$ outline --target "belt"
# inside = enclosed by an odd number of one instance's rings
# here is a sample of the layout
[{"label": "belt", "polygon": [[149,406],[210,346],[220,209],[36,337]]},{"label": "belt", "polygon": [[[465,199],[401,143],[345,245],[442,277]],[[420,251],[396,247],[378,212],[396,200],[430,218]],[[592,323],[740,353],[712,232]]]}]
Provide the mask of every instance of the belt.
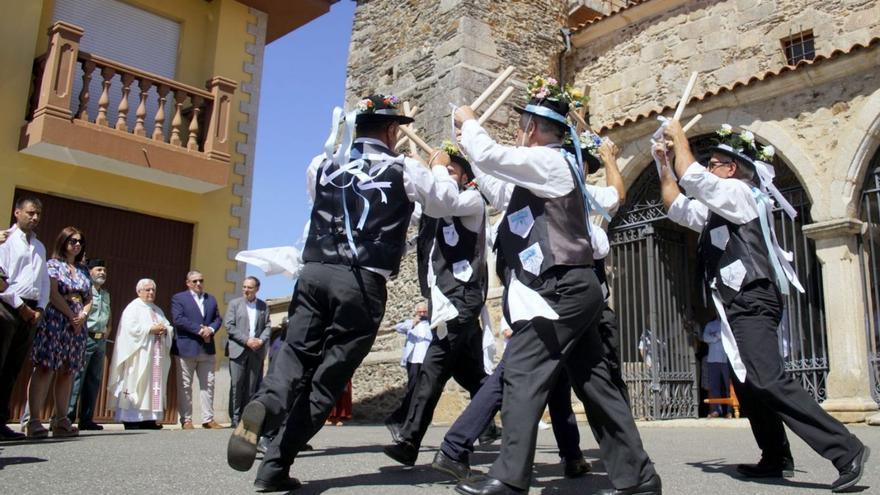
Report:
[{"label": "belt", "polygon": [[103,332],[99,332],[95,333],[90,333],[89,335],[92,339],[97,340],[103,339],[105,335]]}]

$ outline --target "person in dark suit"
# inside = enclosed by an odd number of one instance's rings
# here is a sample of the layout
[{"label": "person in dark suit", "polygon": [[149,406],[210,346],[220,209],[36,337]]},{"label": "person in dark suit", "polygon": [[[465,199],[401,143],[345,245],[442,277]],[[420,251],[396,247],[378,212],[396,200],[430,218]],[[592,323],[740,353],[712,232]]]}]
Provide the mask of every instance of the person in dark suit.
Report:
[{"label": "person in dark suit", "polygon": [[271,333],[268,307],[264,301],[256,297],[260,287],[260,281],[256,277],[247,276],[242,283],[242,297],[231,300],[225,315],[224,322],[229,338],[228,344],[229,366],[231,381],[232,426],[235,427],[240,419],[242,408],[256,392],[263,374],[263,365]]},{"label": "person in dark suit", "polygon": [[174,339],[171,353],[178,357],[178,404],[180,419],[183,429],[193,429],[192,416],[192,388],[193,376],[197,375],[199,380],[203,427],[209,429],[223,427],[213,420],[214,364],[215,347],[214,342],[214,335],[221,325],[221,320],[216,299],[204,291],[204,277],[199,271],[191,271],[187,274],[186,283],[188,289],[173,295],[171,302],[171,312],[174,329]]}]

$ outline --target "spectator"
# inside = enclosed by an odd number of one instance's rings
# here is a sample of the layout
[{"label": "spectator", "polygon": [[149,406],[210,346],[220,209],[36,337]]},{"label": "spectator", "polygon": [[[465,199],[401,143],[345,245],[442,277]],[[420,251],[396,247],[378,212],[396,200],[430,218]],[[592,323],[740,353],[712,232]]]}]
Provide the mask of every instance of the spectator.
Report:
[{"label": "spectator", "polygon": [[[709,347],[708,353],[706,358],[709,384],[709,398],[729,398],[730,376],[730,370],[727,358],[721,340],[721,322],[717,318],[706,324],[703,334],[703,341],[707,343]],[[728,405],[713,404],[708,417],[717,418],[721,416],[732,417]]]},{"label": "spectator", "polygon": [[171,362],[170,356],[173,328],[160,308],[154,304],[157,288],[153,280],[144,278],[137,282],[136,288],[137,298],[128,304],[122,314],[117,334],[108,383],[108,407],[116,407],[116,419],[124,424],[126,429],[162,429],[160,421],[164,413],[166,385]]},{"label": "spectator", "polygon": [[269,366],[271,367],[273,359],[281,345],[285,340],[289,323],[289,316],[284,316],[281,323],[277,329],[273,329],[272,332],[271,340],[268,352]]},{"label": "spectator", "polygon": [[207,429],[224,428],[213,419],[214,365],[215,346],[214,335],[221,325],[217,302],[214,297],[204,291],[204,277],[200,272],[193,270],[188,273],[186,279],[187,290],[175,294],[171,301],[171,314],[174,327],[174,338],[171,354],[178,356],[178,408],[183,429],[193,429],[192,416],[192,386],[194,375],[198,375],[202,416],[202,426]]},{"label": "spectator", "polygon": [[86,320],[91,304],[91,282],[86,268],[81,262],[85,240],[82,232],[74,227],[66,227],[57,235],[51,258],[46,264],[50,278],[50,301],[47,307],[45,325],[37,330],[34,341],[32,356],[34,367],[28,387],[28,400],[30,415],[26,428],[28,438],[46,438],[49,432],[42,426],[40,418],[48,391],[52,388],[55,414],[49,423],[53,437],[70,437],[79,435],[79,430],[71,424],[67,414],[73,376],[82,368],[86,342]]},{"label": "spectator", "polygon": [[6,424],[9,418],[9,403],[16,380],[30,348],[34,330],[41,322],[49,299],[50,285],[46,262],[46,249],[33,232],[40,220],[42,205],[38,199],[25,197],[17,200],[14,206],[15,224],[9,229],[0,232],[0,267],[7,277],[0,283],[0,358],[0,440],[19,440],[25,435],[12,431]]},{"label": "spectator", "polygon": [[106,263],[101,259],[89,259],[86,264],[88,268],[92,284],[91,297],[91,306],[86,320],[87,336],[84,363],[82,368],[76,375],[73,382],[68,410],[68,419],[72,422],[77,418],[77,404],[79,401],[79,430],[103,430],[102,426],[93,421],[95,404],[103,375],[104,361],[106,350],[106,338],[110,332],[111,308],[109,292],[103,288],[107,278]]},{"label": "spectator", "polygon": [[399,333],[407,335],[400,365],[406,369],[408,380],[404,397],[399,407],[386,418],[385,423],[395,442],[399,441],[399,431],[406,418],[420,368],[433,337],[428,316],[428,305],[422,301],[415,306],[415,313],[413,319],[409,319],[395,325],[395,330]]},{"label": "spectator", "polygon": [[343,422],[352,419],[352,382],[349,380],[343,392],[329,413],[326,424],[331,424],[337,426],[342,426]]},{"label": "spectator", "polygon": [[263,362],[265,358],[271,331],[268,308],[265,302],[256,297],[261,282],[256,277],[250,276],[245,278],[242,284],[242,297],[234,299],[229,303],[224,322],[229,336],[228,347],[231,382],[232,422],[233,428],[237,425],[243,408],[257,390],[263,375]]}]

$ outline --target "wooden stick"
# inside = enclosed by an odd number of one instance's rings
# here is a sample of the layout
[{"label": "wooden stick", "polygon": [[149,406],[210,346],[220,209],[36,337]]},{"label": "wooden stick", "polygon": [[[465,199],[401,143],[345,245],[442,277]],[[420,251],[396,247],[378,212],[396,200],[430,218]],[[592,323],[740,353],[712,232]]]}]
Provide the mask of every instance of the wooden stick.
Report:
[{"label": "wooden stick", "polygon": [[430,155],[434,152],[434,149],[432,148],[426,143],[412,130],[404,126],[401,126],[400,129],[407,137],[419,147]]},{"label": "wooden stick", "polygon": [[505,82],[516,69],[512,66],[508,66],[485,91],[475,99],[471,105],[470,104],[472,110],[476,111],[489,97],[492,93]]},{"label": "wooden stick", "polygon": [[702,114],[696,114],[683,128],[683,132],[687,133],[694,125],[699,122],[702,117]]},{"label": "wooden stick", "polygon": [[675,120],[679,120],[683,113],[686,104],[690,97],[692,91],[696,82],[697,76],[698,74],[695,70],[691,75],[688,83],[683,93],[680,101],[673,118]]},{"label": "wooden stick", "polygon": [[576,122],[579,128],[579,131],[586,129],[588,129],[592,132],[591,128],[586,122],[584,118],[576,111],[572,111],[568,113]]},{"label": "wooden stick", "polygon": [[508,86],[500,96],[499,98],[495,100],[485,112],[478,118],[478,122],[480,125],[484,124],[513,93],[515,89],[511,86]]},{"label": "wooden stick", "polygon": [[[409,117],[414,117],[419,109],[418,105],[410,107],[409,103],[407,100],[403,105],[404,116],[405,115]],[[398,142],[395,149],[400,149],[404,147],[409,142],[409,138],[406,136],[399,129],[398,134]],[[405,125],[400,127],[406,127],[412,130],[412,125],[410,124]]]}]

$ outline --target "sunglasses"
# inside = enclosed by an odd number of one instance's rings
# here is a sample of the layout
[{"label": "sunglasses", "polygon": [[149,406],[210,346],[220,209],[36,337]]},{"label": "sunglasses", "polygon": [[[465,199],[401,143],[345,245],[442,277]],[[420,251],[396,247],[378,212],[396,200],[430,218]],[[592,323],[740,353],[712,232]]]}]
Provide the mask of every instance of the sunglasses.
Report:
[{"label": "sunglasses", "polygon": [[70,238],[68,239],[67,240],[67,244],[76,245],[83,245],[84,243],[85,242],[81,239],[74,238]]}]

